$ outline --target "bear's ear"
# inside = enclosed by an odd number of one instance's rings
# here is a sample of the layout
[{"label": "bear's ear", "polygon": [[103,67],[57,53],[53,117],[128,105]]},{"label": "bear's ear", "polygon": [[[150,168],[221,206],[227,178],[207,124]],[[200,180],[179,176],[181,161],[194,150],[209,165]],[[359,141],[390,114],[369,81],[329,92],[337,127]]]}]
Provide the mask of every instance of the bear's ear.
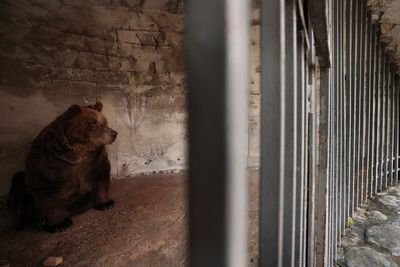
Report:
[{"label": "bear's ear", "polygon": [[97,101],[96,102],[94,105],[90,105],[89,107],[98,111],[101,112],[103,108],[103,104],[101,102]]},{"label": "bear's ear", "polygon": [[65,119],[69,119],[78,114],[81,112],[81,107],[79,105],[75,104],[74,104],[70,106],[64,113],[62,117]]}]

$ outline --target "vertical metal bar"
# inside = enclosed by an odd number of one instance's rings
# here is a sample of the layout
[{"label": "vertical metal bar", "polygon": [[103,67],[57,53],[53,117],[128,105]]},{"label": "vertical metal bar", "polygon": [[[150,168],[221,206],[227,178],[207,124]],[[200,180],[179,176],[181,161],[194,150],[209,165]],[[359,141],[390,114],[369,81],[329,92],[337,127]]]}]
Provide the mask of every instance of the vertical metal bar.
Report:
[{"label": "vertical metal bar", "polygon": [[396,184],[398,184],[400,178],[399,175],[399,146],[400,124],[399,126],[400,118],[400,113],[399,115],[400,110],[399,95],[399,90],[398,86],[399,82],[399,77],[398,75],[395,71],[393,74],[393,78],[394,100],[394,111],[395,109],[394,115],[395,113],[394,120],[394,132],[395,130],[394,136],[395,134],[394,141],[394,179]]},{"label": "vertical metal bar", "polygon": [[356,184],[355,169],[355,149],[356,140],[355,138],[356,122],[355,123],[356,118],[355,114],[357,93],[356,86],[356,79],[357,67],[356,63],[357,59],[357,54],[356,47],[358,35],[356,24],[357,22],[357,6],[358,0],[351,0],[351,15],[352,13],[350,32],[351,30],[350,43],[351,48],[350,67],[350,83],[349,112],[350,110],[349,117],[350,126],[349,131],[349,173],[350,181],[349,204],[349,217],[352,217],[355,207]]},{"label": "vertical metal bar", "polygon": [[305,132],[305,119],[306,113],[305,113],[307,97],[306,94],[306,90],[304,81],[305,77],[305,58],[304,35],[303,31],[298,33],[297,52],[297,65],[298,73],[297,77],[298,81],[299,91],[297,107],[297,112],[300,117],[297,121],[297,142],[298,146],[296,164],[296,174],[298,181],[296,184],[297,189],[296,196],[296,200],[297,206],[296,210],[295,251],[295,266],[302,266],[301,264],[303,260],[302,256],[303,238],[303,234],[304,201],[305,159],[304,157],[306,148],[304,140]]},{"label": "vertical metal bar", "polygon": [[363,192],[364,184],[362,172],[363,172],[362,165],[363,152],[362,148],[364,135],[364,121],[363,119],[365,99],[364,90],[364,68],[365,64],[364,51],[365,18],[364,13],[364,3],[366,3],[362,0],[359,2],[358,13],[358,35],[357,50],[358,54],[357,63],[357,89],[358,95],[356,108],[357,124],[356,136],[357,140],[356,149],[356,170],[357,187],[356,204],[356,208],[361,204],[363,197]]},{"label": "vertical metal bar", "polygon": [[393,79],[393,75],[394,67],[395,66],[391,65],[389,74],[390,76],[390,85],[389,89],[390,99],[390,131],[389,156],[390,158],[389,163],[390,181],[390,185],[393,186],[394,184],[394,171],[393,173],[394,165],[394,148],[395,144],[394,139],[395,134],[394,125],[394,118],[395,114],[394,103],[394,96]]},{"label": "vertical metal bar", "polygon": [[[377,98],[376,83],[377,79],[376,68],[376,62],[377,54],[376,45],[377,41],[376,34],[376,26],[377,25],[373,24],[371,30],[371,37],[372,41],[371,50],[371,66],[370,79],[371,109],[371,122],[370,133],[371,139],[369,143],[370,156],[369,163],[369,175],[371,182],[370,181],[371,188],[370,186],[369,197],[370,197],[376,192],[376,188],[377,184],[375,172],[376,164],[375,158],[376,152],[375,145],[376,147],[376,106]],[[372,24],[371,18],[372,14],[370,12],[370,20]]]},{"label": "vertical metal bar", "polygon": [[[303,158],[304,156],[304,178],[302,187],[304,192],[303,195],[303,207],[304,211],[303,222],[302,228],[304,232],[303,234],[302,247],[302,266],[307,266],[308,239],[309,233],[309,228],[308,219],[310,215],[309,202],[310,180],[313,176],[312,148],[313,150],[312,139],[312,125],[313,127],[312,120],[312,108],[314,96],[314,91],[312,87],[312,76],[311,70],[310,57],[312,52],[311,47],[306,47],[304,51],[305,55],[304,68],[304,73],[305,75],[303,79],[306,95],[306,104],[303,111],[305,115],[305,121],[304,130],[305,128],[304,140],[305,148]],[[307,39],[307,35],[305,35],[305,42]]]},{"label": "vertical metal bar", "polygon": [[341,116],[340,109],[340,89],[341,85],[340,78],[340,55],[339,51],[340,43],[340,1],[333,1],[335,8],[334,21],[335,33],[335,43],[333,47],[333,50],[335,54],[335,86],[334,90],[335,106],[335,115],[334,113],[335,121],[335,144],[334,142],[335,150],[335,165],[334,190],[335,198],[334,200],[335,204],[334,227],[335,228],[334,233],[335,233],[334,240],[334,253],[335,259],[337,254],[337,248],[339,244],[340,240],[341,205],[340,198],[340,188],[341,182],[340,159],[340,147],[341,142],[340,137],[341,130],[340,117]]},{"label": "vertical metal bar", "polygon": [[296,191],[296,159],[297,155],[296,151],[297,147],[296,137],[297,133],[297,71],[296,67],[297,55],[297,48],[296,44],[297,40],[296,21],[297,23],[296,12],[296,4],[295,0],[286,0],[285,3],[286,12],[285,17],[285,51],[286,55],[285,70],[285,85],[286,83],[285,101],[286,105],[285,116],[285,172],[284,189],[285,187],[284,210],[283,251],[282,266],[294,266],[295,224],[296,215],[295,211]]},{"label": "vertical metal bar", "polygon": [[[328,172],[328,127],[329,117],[328,119],[329,112],[328,108],[329,104],[330,82],[328,69],[321,69],[319,99],[319,155],[318,166],[316,199],[318,200],[319,204],[316,211],[316,262],[317,266],[323,266],[324,262],[325,240],[325,231],[326,211],[327,207],[325,206],[327,195],[326,197],[327,189],[327,180],[329,179]],[[311,267],[315,265],[307,265]]]},{"label": "vertical metal bar", "polygon": [[[328,109],[328,139],[327,172],[327,210],[327,216],[325,226],[325,233],[326,237],[325,246],[324,267],[328,263],[333,261],[333,249],[332,245],[333,229],[332,225],[334,208],[333,203],[333,179],[334,173],[333,168],[333,127],[332,123],[333,119],[332,116],[333,102],[333,92],[332,88],[333,80],[333,68],[331,65],[331,69],[329,73],[329,78],[330,86],[329,90]],[[331,0],[329,1],[330,5],[330,10],[333,9]],[[333,43],[332,40],[333,36],[331,36],[331,41],[330,46],[331,48]],[[332,51],[330,55],[333,55]]]},{"label": "vertical metal bar", "polygon": [[391,147],[392,146],[391,141],[391,134],[392,130],[391,126],[392,116],[391,89],[391,66],[390,59],[387,55],[387,89],[386,87],[387,95],[387,123],[386,130],[387,128],[386,143],[386,167],[385,171],[387,179],[387,187],[391,186],[392,185],[391,172]]},{"label": "vertical metal bar", "polygon": [[226,221],[227,249],[226,261],[229,266],[247,266],[247,261],[248,190],[247,168],[248,148],[248,102],[249,68],[249,45],[248,45],[250,25],[250,0],[225,0],[226,38],[226,91],[225,95],[226,121],[226,153],[227,167],[226,185]]},{"label": "vertical metal bar", "polygon": [[399,164],[400,136],[400,113],[399,82],[399,77],[397,73],[394,73],[393,85],[395,92],[395,164],[395,168],[394,166],[395,171],[394,176],[395,174],[395,180],[398,185],[398,183],[400,178],[399,171]]},{"label": "vertical metal bar", "polygon": [[389,91],[390,83],[390,65],[388,57],[385,54],[386,62],[385,66],[386,64],[385,70],[386,68],[385,77],[385,109],[386,107],[385,116],[385,129],[384,136],[385,134],[384,159],[384,174],[386,185],[385,183],[386,188],[391,185],[390,184],[389,167],[389,156],[390,134],[390,99],[389,95],[390,95]]},{"label": "vertical metal bar", "polygon": [[393,129],[394,131],[393,136],[394,134],[393,141],[393,175],[394,183],[397,184],[398,182],[398,164],[397,160],[398,148],[399,144],[398,141],[399,141],[397,137],[399,133],[398,129],[399,113],[397,99],[398,101],[397,90],[397,79],[396,81],[397,76],[395,70],[393,70],[392,86],[393,88],[393,115],[394,113],[393,120]]},{"label": "vertical metal bar", "polygon": [[390,164],[391,156],[390,152],[391,140],[391,120],[392,108],[390,100],[391,100],[391,94],[390,90],[391,82],[390,76],[391,72],[391,67],[390,60],[388,56],[386,56],[386,136],[385,141],[386,139],[386,144],[385,167],[386,183],[386,187],[388,187],[392,185],[391,177],[390,172]]},{"label": "vertical metal bar", "polygon": [[388,163],[388,169],[390,182],[390,186],[394,186],[394,174],[393,170],[394,164],[394,145],[395,147],[394,138],[394,132],[395,134],[394,125],[394,100],[393,79],[393,72],[395,67],[394,67],[392,63],[390,63],[389,79],[390,81],[389,91],[390,113],[390,125],[388,151],[389,162]]},{"label": "vertical metal bar", "polygon": [[[314,42],[309,42],[312,44],[309,49],[308,56],[308,67],[307,69],[309,73],[308,78],[308,87],[310,91],[309,117],[308,128],[309,129],[308,136],[309,143],[308,156],[309,163],[308,171],[307,190],[308,194],[306,194],[307,200],[307,209],[308,213],[306,225],[307,233],[307,239],[305,243],[306,256],[306,266],[314,266],[315,238],[314,234],[315,232],[315,193],[316,189],[317,161],[317,104],[316,77],[316,54]],[[308,31],[310,40],[314,40],[314,33],[311,26]]]},{"label": "vertical metal bar", "polygon": [[345,61],[346,66],[345,95],[345,137],[346,135],[345,163],[346,195],[345,193],[346,199],[345,200],[346,204],[345,209],[346,210],[345,217],[345,226],[347,223],[347,221],[350,216],[351,194],[351,178],[352,180],[351,173],[351,135],[352,131],[351,116],[351,106],[352,88],[351,84],[352,78],[351,67],[352,51],[351,42],[353,34],[351,29],[352,29],[352,14],[351,10],[353,0],[347,0],[346,3],[346,42],[346,56]]},{"label": "vertical metal bar", "polygon": [[375,45],[376,49],[375,68],[375,80],[374,84],[375,88],[375,104],[376,108],[375,119],[376,120],[375,127],[375,156],[374,160],[375,170],[374,174],[375,184],[375,188],[374,193],[377,193],[380,187],[379,168],[380,168],[379,164],[380,152],[379,148],[380,144],[380,136],[379,132],[381,123],[380,122],[380,111],[381,107],[380,98],[381,98],[380,91],[380,83],[381,77],[380,73],[381,67],[380,62],[381,64],[381,57],[380,40],[379,33],[377,25],[375,28],[376,30],[375,34],[377,35]]},{"label": "vertical metal bar", "polygon": [[384,49],[381,45],[382,61],[382,67],[383,67],[381,71],[382,75],[381,82],[381,90],[382,94],[381,101],[382,106],[381,113],[381,125],[380,129],[381,133],[381,140],[380,151],[381,155],[380,164],[381,188],[381,190],[382,190],[386,189],[387,185],[386,174],[385,176],[386,169],[385,171],[386,161],[385,155],[386,147],[386,94],[386,90],[387,84],[386,80],[387,74],[386,76],[387,71],[386,64],[386,58],[384,53]]},{"label": "vertical metal bar", "polygon": [[397,75],[395,70],[393,70],[392,86],[393,88],[393,132],[394,130],[393,137],[393,176],[394,184],[398,185],[398,152],[399,142],[398,137],[399,133],[398,124],[399,118],[398,99],[397,90],[398,92],[397,83]]},{"label": "vertical metal bar", "polygon": [[394,82],[395,98],[396,111],[395,114],[396,114],[395,121],[395,129],[396,133],[395,140],[395,180],[398,184],[399,178],[399,150],[400,142],[399,144],[400,138],[400,113],[399,92],[399,78],[397,74],[395,74]]},{"label": "vertical metal bar", "polygon": [[188,14],[186,23],[187,29],[188,84],[189,108],[189,155],[190,249],[190,266],[245,266],[247,262],[247,123],[248,54],[249,2],[239,0],[226,2],[208,0],[191,3],[187,7]]},{"label": "vertical metal bar", "polygon": [[359,65],[359,43],[360,35],[359,22],[361,13],[360,12],[360,0],[355,0],[353,3],[353,31],[354,29],[353,38],[352,49],[353,53],[352,72],[353,79],[352,84],[353,89],[352,104],[353,105],[352,112],[352,123],[353,127],[352,136],[352,166],[351,170],[352,182],[352,206],[351,215],[355,212],[357,206],[358,196],[358,187],[359,185],[357,169],[358,167],[358,143],[359,139],[358,126],[359,123],[358,118],[358,103],[360,99],[360,95],[358,90],[360,82]]},{"label": "vertical metal bar", "polygon": [[340,207],[339,203],[340,199],[339,190],[340,183],[339,179],[340,175],[339,164],[339,147],[340,143],[339,136],[339,119],[340,115],[339,104],[340,85],[339,74],[339,55],[338,51],[339,43],[339,1],[332,1],[334,6],[333,23],[332,23],[334,30],[334,45],[332,46],[332,50],[334,54],[334,65],[333,63],[334,71],[334,83],[333,87],[334,99],[334,104],[333,121],[334,125],[333,129],[334,133],[334,144],[333,142],[334,150],[333,166],[334,172],[333,180],[334,203],[333,226],[333,256],[335,260],[337,256],[337,247],[339,242],[340,222]]},{"label": "vertical metal bar", "polygon": [[352,78],[351,84],[352,90],[352,97],[351,101],[352,105],[351,114],[352,130],[351,135],[351,171],[352,183],[351,190],[352,188],[351,206],[350,215],[352,216],[356,208],[357,194],[357,187],[358,187],[356,171],[357,165],[357,143],[358,145],[357,136],[357,99],[359,98],[358,89],[357,91],[358,85],[357,75],[358,73],[358,49],[357,51],[359,35],[357,21],[358,23],[358,7],[361,0],[353,0],[353,7],[352,11],[353,15],[352,30],[353,30],[352,45],[352,65],[351,63],[352,74],[351,78]]},{"label": "vertical metal bar", "polygon": [[347,201],[346,200],[346,169],[345,160],[346,143],[345,138],[346,134],[345,129],[346,128],[345,123],[345,74],[345,47],[345,15],[344,17],[345,10],[345,6],[346,0],[342,0],[340,7],[340,52],[340,95],[340,115],[341,113],[340,122],[340,141],[340,180],[340,187],[341,217],[339,237],[340,239],[340,234],[344,231],[346,224],[346,209],[345,209]]},{"label": "vertical metal bar", "polygon": [[390,76],[391,83],[390,85],[392,108],[392,119],[391,123],[392,123],[391,129],[392,127],[391,135],[392,133],[391,148],[391,161],[390,159],[391,166],[390,164],[391,184],[393,185],[397,183],[396,178],[396,150],[395,148],[397,144],[396,143],[396,94],[396,90],[394,86],[395,71],[395,67],[392,65]]},{"label": "vertical metal bar", "polygon": [[385,67],[385,59],[383,51],[381,42],[379,42],[379,50],[380,48],[379,54],[380,52],[379,73],[379,93],[380,99],[379,97],[380,102],[379,111],[379,126],[378,130],[379,142],[378,150],[379,155],[378,160],[378,175],[380,183],[379,184],[379,191],[382,191],[384,189],[383,170],[383,157],[384,135],[383,131],[384,127],[384,110],[385,112],[384,105],[384,89]]},{"label": "vertical metal bar", "polygon": [[263,69],[262,75],[261,120],[261,212],[260,235],[260,266],[282,266],[283,248],[283,239],[284,183],[285,175],[284,171],[285,147],[284,141],[285,133],[285,57],[285,2],[282,0],[277,1],[271,0],[263,0],[261,4],[262,35],[261,36],[263,52],[261,56],[262,67]]},{"label": "vertical metal bar", "polygon": [[359,189],[359,198],[358,205],[360,206],[366,198],[365,190],[367,186],[365,174],[366,174],[364,163],[365,165],[366,155],[365,143],[366,137],[366,125],[367,103],[366,74],[365,76],[367,67],[366,60],[367,46],[366,48],[367,28],[367,14],[366,1],[362,0],[360,9],[361,9],[362,16],[360,21],[361,27],[360,50],[360,85],[359,89],[361,93],[359,109],[359,116],[360,124],[359,129],[360,133],[359,152],[359,157],[358,161],[359,163],[358,172],[361,182]]},{"label": "vertical metal bar", "polygon": [[367,10],[366,28],[367,26],[366,35],[366,40],[365,38],[366,45],[366,87],[365,85],[366,93],[366,102],[365,135],[366,135],[364,144],[365,150],[365,162],[363,165],[365,172],[365,202],[369,196],[371,179],[370,178],[370,154],[371,132],[371,124],[372,118],[371,111],[372,113],[371,104],[371,75],[372,77],[371,70],[372,57],[371,48],[372,39],[371,32],[371,12]]},{"label": "vertical metal bar", "polygon": [[329,164],[328,168],[330,171],[329,187],[330,197],[330,207],[329,222],[327,226],[329,233],[329,252],[328,263],[333,262],[336,257],[336,243],[337,207],[336,203],[337,195],[336,193],[337,169],[337,118],[336,94],[337,90],[337,53],[336,49],[337,41],[337,1],[330,1],[330,8],[331,12],[329,18],[331,26],[331,43],[330,45],[331,49],[332,63],[330,77],[331,78],[329,108],[330,111],[329,126],[330,124],[329,133],[330,150],[329,157]]},{"label": "vertical metal bar", "polygon": [[303,155],[304,159],[304,178],[302,187],[304,192],[303,195],[303,206],[304,212],[302,229],[304,231],[302,243],[302,265],[307,267],[307,247],[308,227],[307,229],[308,223],[309,207],[308,203],[309,179],[311,177],[310,170],[311,166],[310,159],[310,151],[311,145],[310,141],[311,127],[310,120],[311,114],[311,109],[310,104],[312,96],[311,93],[312,93],[311,89],[309,85],[309,71],[308,60],[309,54],[308,50],[305,54],[305,58],[304,67],[305,75],[303,79],[304,85],[306,92],[306,99],[307,99],[305,107],[303,111],[305,115],[305,123],[304,128],[305,130],[304,141],[306,148]]}]

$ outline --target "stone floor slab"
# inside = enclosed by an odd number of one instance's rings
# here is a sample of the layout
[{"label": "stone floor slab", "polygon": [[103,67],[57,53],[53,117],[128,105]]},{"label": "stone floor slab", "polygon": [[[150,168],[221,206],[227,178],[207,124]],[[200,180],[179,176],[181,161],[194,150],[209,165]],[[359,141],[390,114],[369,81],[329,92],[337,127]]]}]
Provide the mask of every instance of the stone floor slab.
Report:
[{"label": "stone floor slab", "polygon": [[345,262],[348,267],[394,267],[398,266],[394,261],[385,255],[369,247],[351,247],[345,251]]}]

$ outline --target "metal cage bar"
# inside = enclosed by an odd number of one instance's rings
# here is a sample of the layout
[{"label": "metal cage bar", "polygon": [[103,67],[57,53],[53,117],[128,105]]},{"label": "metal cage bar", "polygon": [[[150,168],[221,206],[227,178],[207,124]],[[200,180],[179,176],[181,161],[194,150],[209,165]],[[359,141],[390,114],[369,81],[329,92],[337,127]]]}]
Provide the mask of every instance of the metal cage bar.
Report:
[{"label": "metal cage bar", "polygon": [[[380,27],[372,19],[372,14],[367,7],[367,0],[310,1],[296,0],[261,0],[261,105],[260,244],[260,266],[332,266],[338,255],[338,248],[349,219],[367,198],[399,182],[400,103],[396,67],[392,64],[381,41]],[[242,266],[246,265],[247,191],[246,166],[247,148],[247,67],[248,55],[249,1],[213,1],[207,0],[188,4],[187,31],[189,126],[189,186],[190,264],[194,266]],[[321,17],[314,7],[323,11]]]},{"label": "metal cage bar", "polygon": [[366,151],[365,155],[366,159],[364,167],[365,173],[366,184],[365,195],[365,200],[369,197],[372,190],[371,168],[370,169],[371,157],[372,129],[372,102],[373,98],[372,93],[372,83],[373,59],[372,52],[373,48],[372,44],[373,42],[372,38],[372,34],[371,12],[368,10],[367,17],[367,22],[366,51],[366,60],[367,64],[366,75],[366,89],[367,93],[366,106],[367,115],[366,120],[366,138],[365,147]]},{"label": "metal cage bar", "polygon": [[249,1],[220,1],[207,0],[203,1],[191,1],[187,6],[186,28],[188,80],[189,134],[189,198],[190,262],[191,266],[245,266],[247,262],[247,131],[248,58],[249,6]]},{"label": "metal cage bar", "polygon": [[296,167],[297,153],[297,65],[297,24],[296,0],[286,0],[285,3],[285,65],[285,127],[285,153],[286,155],[284,160],[285,170],[284,174],[285,178],[284,182],[285,194],[283,235],[283,254],[286,255],[282,260],[282,266],[294,266],[295,259],[295,255],[294,251],[295,247],[296,199],[297,189],[296,185],[297,179]]},{"label": "metal cage bar", "polygon": [[285,126],[285,96],[286,92],[285,87],[285,1],[281,0],[278,1],[266,0],[261,2],[261,44],[263,48],[263,52],[261,56],[261,62],[263,70],[262,74],[261,97],[261,188],[260,257],[260,266],[282,266],[283,246],[283,239],[284,181],[285,175],[284,170],[285,146],[284,148]]}]

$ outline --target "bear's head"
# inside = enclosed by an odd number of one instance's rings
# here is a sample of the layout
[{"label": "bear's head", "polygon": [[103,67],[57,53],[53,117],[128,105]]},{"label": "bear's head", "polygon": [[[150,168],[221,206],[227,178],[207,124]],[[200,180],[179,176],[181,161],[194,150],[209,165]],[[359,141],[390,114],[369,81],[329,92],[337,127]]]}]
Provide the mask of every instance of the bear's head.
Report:
[{"label": "bear's head", "polygon": [[118,133],[108,126],[107,120],[102,112],[103,105],[101,102],[97,102],[93,105],[84,106],[74,105],[70,106],[65,113],[61,116],[64,123],[64,133],[67,139],[72,143],[93,146],[99,146],[113,143],[116,139]]}]

